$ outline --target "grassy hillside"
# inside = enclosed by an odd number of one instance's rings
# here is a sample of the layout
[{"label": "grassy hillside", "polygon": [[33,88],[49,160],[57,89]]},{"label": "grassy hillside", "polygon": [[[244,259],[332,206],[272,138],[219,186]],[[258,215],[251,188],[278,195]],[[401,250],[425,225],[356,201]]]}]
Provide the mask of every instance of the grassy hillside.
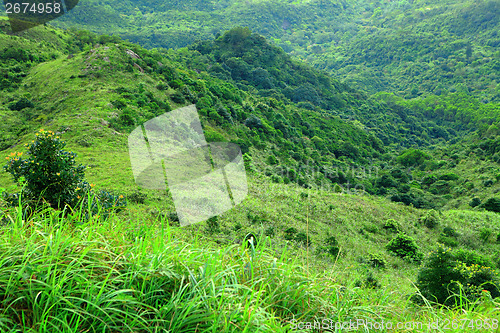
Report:
[{"label": "grassy hillside", "polygon": [[[457,230],[460,247],[472,249],[484,254],[499,250],[495,243],[479,241],[475,230],[491,228],[498,233],[498,217],[495,213],[448,212],[441,216],[441,225],[431,230],[415,222],[422,212],[379,199],[351,196],[299,189],[295,186],[271,184],[261,180],[252,180],[248,199],[239,207],[219,217],[220,231],[209,231],[203,223],[184,228],[172,227],[165,218],[159,218],[151,208],[165,209],[164,203],[151,194],[144,204],[133,204],[124,212],[105,221],[93,220],[82,223],[82,215],[77,212],[62,219],[56,211],[48,211],[29,220],[21,220],[14,210],[7,210],[1,240],[1,259],[3,263],[0,273],[3,288],[2,313],[2,330],[8,332],[29,328],[42,332],[54,330],[66,332],[77,329],[155,332],[167,329],[173,332],[211,331],[236,332],[286,332],[298,322],[310,322],[327,318],[334,323],[362,319],[368,322],[422,322],[424,332],[431,321],[453,319],[461,320],[498,319],[498,302],[486,299],[462,310],[414,305],[409,298],[417,292],[413,284],[419,266],[389,255],[382,246],[395,235],[383,228],[385,218],[395,218],[406,232],[415,236],[422,251],[432,250],[444,225]],[[327,235],[335,235],[340,245],[340,255],[336,257],[316,251]],[[284,239],[285,231],[291,226],[310,234],[312,245],[305,248],[300,242]],[[237,244],[249,230],[261,236],[256,251],[245,249]],[[385,267],[372,268],[373,254],[385,263]]]},{"label": "grassy hillside", "polygon": [[[499,215],[480,206],[497,191],[496,137],[497,105],[492,103],[478,108],[473,100],[464,110],[463,95],[405,101],[387,93],[370,97],[290,58],[251,32],[235,44],[227,41],[242,29],[233,30],[212,41],[177,51],[149,50],[117,38],[40,26],[15,37],[0,33],[3,84],[0,93],[2,160],[14,152],[24,152],[39,128],[55,131],[78,156],[77,161],[87,165],[86,177],[89,184],[127,197],[128,207],[106,219],[104,213],[92,214],[83,207],[66,214],[47,206],[30,216],[23,207],[12,207],[1,201],[0,299],[1,331],[50,331],[225,332],[287,332],[298,322],[330,319],[335,322],[362,319],[374,321],[421,321],[425,326],[432,320],[498,319],[499,304],[495,289],[481,284],[463,288],[465,296],[455,298],[449,307],[427,303],[422,294],[429,296],[422,283],[440,242],[472,272],[468,281],[491,273],[495,279],[500,268]],[[244,152],[249,181],[249,196],[237,207],[212,220],[180,229],[169,192],[139,189],[134,183],[127,147],[127,134],[143,122],[176,108],[196,103],[208,141],[230,141],[239,144]],[[276,87],[266,87],[214,68],[221,59],[245,60],[249,71],[259,68],[268,72]],[[317,101],[298,101],[285,96],[286,88],[297,89],[306,82],[319,91]],[[407,236],[415,246],[415,255],[396,255],[387,244]],[[252,63],[244,57],[260,51],[272,55],[273,62]],[[0,174],[1,191],[19,192],[5,171]],[[247,249],[239,245],[249,232],[258,236],[258,247]],[[476,195],[483,201],[472,210],[468,203]],[[469,114],[470,119],[453,119],[460,111]],[[328,102],[335,97],[342,101],[340,105]],[[482,183],[485,175],[492,183]]]}]

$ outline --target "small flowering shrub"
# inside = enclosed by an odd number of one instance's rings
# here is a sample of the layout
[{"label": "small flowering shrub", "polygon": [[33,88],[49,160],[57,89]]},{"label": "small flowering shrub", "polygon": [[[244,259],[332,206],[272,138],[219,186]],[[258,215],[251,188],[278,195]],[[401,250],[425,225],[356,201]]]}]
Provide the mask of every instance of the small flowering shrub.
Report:
[{"label": "small flowering shrub", "polygon": [[447,305],[454,305],[458,302],[458,298],[460,294],[464,297],[461,301],[474,301],[479,298],[485,292],[490,294],[494,298],[500,296],[497,274],[493,268],[482,265],[487,262],[481,258],[469,256],[465,257],[462,252],[458,251],[454,252],[449,248],[439,246],[437,250],[430,253],[426,259],[418,274],[417,285],[423,296],[430,300]]},{"label": "small flowering shrub", "polygon": [[77,154],[63,150],[66,144],[51,131],[44,131],[43,129],[36,133],[36,139],[26,146],[29,150],[25,153],[12,153],[6,158],[8,162],[3,168],[11,174],[15,182],[22,184],[21,194],[11,194],[5,193],[4,197],[12,204],[18,204],[19,196],[23,205],[34,206],[39,203],[46,203],[57,209],[68,207],[74,208],[78,207],[83,208],[84,219],[88,219],[90,215],[98,215],[107,217],[112,210],[118,211],[127,205],[123,195],[114,194],[103,190],[96,192],[92,189],[94,185],[84,181],[85,166],[76,163],[75,158]]},{"label": "small flowering shrub", "polygon": [[64,151],[65,143],[58,138],[52,131],[45,131],[42,129],[36,135],[36,139],[29,144],[27,144],[28,150],[24,158],[22,152],[12,153],[6,158],[8,161],[4,168],[7,172],[11,174],[15,182],[19,182],[22,176],[24,180],[24,185],[22,191],[22,196],[28,200],[35,200],[42,199],[53,207],[60,208],[66,205],[74,205],[77,194],[75,189],[83,182],[85,166],[77,164],[75,160],[76,154],[71,152]]}]

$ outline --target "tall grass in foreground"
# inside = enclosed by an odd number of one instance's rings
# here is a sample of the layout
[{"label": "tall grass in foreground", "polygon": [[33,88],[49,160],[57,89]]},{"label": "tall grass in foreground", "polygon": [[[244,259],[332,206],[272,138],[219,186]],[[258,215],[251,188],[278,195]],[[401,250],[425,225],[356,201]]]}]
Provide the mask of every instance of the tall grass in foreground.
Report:
[{"label": "tall grass in foreground", "polygon": [[[67,214],[50,209],[40,211],[25,220],[20,206],[4,214],[4,225],[0,230],[0,332],[289,332],[297,322],[321,322],[325,318],[335,322],[355,321],[362,319],[369,321],[406,321],[419,320],[425,322],[438,319],[498,317],[498,304],[491,300],[460,310],[415,305],[406,298],[386,289],[374,291],[336,285],[334,276],[340,272],[308,272],[297,262],[285,254],[278,258],[273,257],[271,245],[264,238],[257,249],[234,245],[221,248],[210,247],[208,241],[195,235],[189,244],[176,238],[176,230],[163,221],[132,221],[114,215],[104,221],[96,215],[85,214],[85,207]],[[368,327],[359,327],[358,331],[371,331]]]}]

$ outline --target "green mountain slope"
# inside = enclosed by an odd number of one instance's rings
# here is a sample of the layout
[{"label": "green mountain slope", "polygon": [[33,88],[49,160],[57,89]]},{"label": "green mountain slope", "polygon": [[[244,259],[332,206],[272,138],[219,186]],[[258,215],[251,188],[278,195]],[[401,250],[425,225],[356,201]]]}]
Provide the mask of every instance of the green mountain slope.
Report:
[{"label": "green mountain slope", "polygon": [[467,90],[482,101],[494,101],[499,99],[498,31],[500,12],[498,1],[472,1],[468,0],[431,2],[425,1],[286,1],[282,0],[242,2],[213,1],[209,2],[177,1],[172,3],[106,0],[108,1],[83,1],[72,13],[61,18],[57,24],[65,27],[76,26],[103,33],[114,33],[147,47],[176,48],[189,45],[198,39],[211,39],[218,33],[236,26],[246,26],[268,38],[293,56],[303,59],[321,69],[326,69],[356,88],[370,92],[389,91],[408,98],[424,95]]},{"label": "green mountain slope", "polygon": [[[419,207],[439,207],[449,204],[455,183],[466,180],[451,179],[438,190],[423,183],[425,177],[439,169],[437,178],[452,171],[431,152],[424,164],[407,164],[396,159],[403,148],[420,148],[458,142],[459,138],[479,128],[478,138],[466,145],[476,145],[496,135],[493,129],[484,137],[489,125],[498,122],[498,105],[494,103],[484,105],[464,95],[456,94],[406,102],[390,95],[369,97],[326,75],[292,59],[281,50],[267,43],[263,38],[244,29],[233,29],[216,40],[199,43],[179,51],[149,51],[113,37],[97,36],[85,32],[71,33],[54,32],[49,42],[34,42],[52,30],[45,26],[27,33],[24,38],[2,35],[4,67],[6,85],[3,89],[1,111],[6,120],[0,141],[4,149],[19,143],[18,137],[44,126],[62,132],[69,127],[67,139],[92,151],[109,148],[108,133],[115,133],[113,139],[124,143],[126,134],[136,126],[169,110],[192,103],[197,105],[209,141],[230,141],[238,144],[253,157],[256,168],[279,182],[293,182],[305,187],[356,188]],[[476,194],[469,191],[460,191],[453,205],[465,206]],[[490,148],[487,154],[493,158],[497,148]],[[485,191],[485,197],[493,194],[495,187]],[[21,48],[16,45],[24,40],[26,44]],[[489,178],[496,179],[494,168]],[[33,68],[40,60],[46,62]]]},{"label": "green mountain slope", "polygon": [[[292,59],[257,35],[235,28],[216,39],[177,51],[149,50],[117,38],[41,26],[14,37],[0,32],[3,84],[0,91],[2,157],[23,149],[40,127],[58,133],[78,155],[77,161],[87,165],[87,180],[102,189],[125,194],[130,207],[106,220],[97,216],[90,222],[77,210],[64,215],[49,208],[31,217],[0,200],[1,220],[5,225],[0,238],[0,268],[2,331],[44,327],[70,331],[93,329],[149,332],[167,329],[182,332],[202,329],[229,332],[287,332],[297,320],[310,321],[327,316],[338,322],[360,317],[371,320],[402,321],[488,318],[500,321],[495,289],[485,286],[469,307],[446,308],[418,305],[417,281],[421,280],[419,256],[426,256],[423,265],[427,265],[438,242],[447,245],[469,270],[483,266],[473,281],[482,281],[483,273],[498,274],[500,251],[498,243],[499,219],[495,205],[481,205],[498,192],[498,104],[484,104],[461,93],[408,101],[390,94],[367,96],[325,74]],[[242,204],[211,221],[180,228],[176,222],[173,203],[167,191],[141,190],[135,185],[127,149],[127,135],[138,125],[167,111],[196,103],[208,141],[230,141],[239,144],[244,153],[249,182],[249,195]],[[386,245],[409,236],[417,251],[414,256],[395,255]],[[254,252],[235,245],[251,232],[258,236],[260,245]],[[233,63],[250,72],[265,73],[249,81],[234,71]],[[13,192],[8,174],[1,172],[0,185]],[[302,99],[304,85],[316,99]],[[482,201],[472,210],[468,201],[477,196]],[[109,320],[93,320],[106,314]],[[256,53],[269,61],[254,59]]]}]

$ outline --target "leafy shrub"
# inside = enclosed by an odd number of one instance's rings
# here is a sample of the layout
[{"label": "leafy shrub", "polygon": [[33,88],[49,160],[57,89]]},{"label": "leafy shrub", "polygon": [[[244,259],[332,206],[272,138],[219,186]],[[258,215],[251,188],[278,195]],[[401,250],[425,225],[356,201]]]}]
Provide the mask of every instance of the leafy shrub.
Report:
[{"label": "leafy shrub", "polygon": [[262,128],[262,123],[261,119],[253,115],[245,120],[244,125],[252,129],[255,128]]},{"label": "leafy shrub", "polygon": [[216,106],[216,112],[226,121],[230,123],[233,123],[233,120],[231,115],[228,111],[223,105],[220,104]]},{"label": "leafy shrub", "polygon": [[211,110],[209,113],[209,118],[215,122],[217,124],[222,124],[224,119],[221,115],[214,110]]},{"label": "leafy shrub", "polygon": [[434,175],[428,175],[423,178],[421,182],[423,186],[424,185],[429,186],[431,185],[439,179]]},{"label": "leafy shrub", "polygon": [[458,233],[451,227],[447,226],[443,228],[442,235],[449,237],[457,237],[458,235]]},{"label": "leafy shrub", "polygon": [[393,232],[398,232],[402,231],[402,229],[399,223],[393,219],[387,219],[383,226],[383,229]]},{"label": "leafy shrub", "polygon": [[457,240],[455,238],[443,235],[444,234],[441,234],[438,239],[438,243],[440,243],[446,246],[451,247],[457,247],[459,244]]},{"label": "leafy shrub", "polygon": [[335,257],[339,254],[340,250],[339,244],[337,240],[334,236],[330,236],[324,240],[323,246],[321,248],[322,251],[326,252]]},{"label": "leafy shrub", "polygon": [[482,294],[483,290],[488,290],[493,298],[500,295],[498,288],[498,278],[491,266],[485,266],[488,262],[473,252],[460,250],[455,253],[451,253],[451,249],[439,246],[437,250],[430,253],[424,262],[423,266],[419,272],[417,280],[417,285],[424,297],[442,304],[451,305],[455,305],[460,291],[467,301],[474,301]]},{"label": "leafy shrub", "polygon": [[91,147],[93,143],[92,138],[92,137],[88,135],[85,135],[83,136],[77,140],[77,144],[78,144],[83,147]]},{"label": "leafy shrub", "polygon": [[447,300],[451,293],[450,286],[460,279],[460,274],[454,269],[456,264],[455,262],[456,258],[451,252],[451,249],[442,247],[441,246],[435,251],[431,252],[424,262],[424,266],[420,270],[417,279],[417,285],[422,295],[428,299],[444,304]]},{"label": "leafy shrub", "polygon": [[133,127],[135,126],[138,121],[138,116],[137,114],[134,110],[127,108],[123,110],[122,111],[118,117],[112,118],[110,121],[110,126],[116,130],[118,131],[129,130]]},{"label": "leafy shrub", "polygon": [[123,109],[127,106],[127,102],[123,99],[119,99],[111,101],[111,104],[115,107],[119,109]]},{"label": "leafy shrub", "polygon": [[494,181],[490,179],[488,180],[483,181],[483,186],[485,187],[489,187],[493,185],[494,183]]},{"label": "leafy shrub", "polygon": [[212,233],[221,231],[220,230],[220,225],[218,221],[218,217],[217,216],[213,216],[207,220],[207,228],[208,232]]},{"label": "leafy shrub", "polygon": [[368,258],[368,262],[370,265],[371,266],[375,268],[385,268],[387,267],[387,263],[383,256],[380,254],[374,254],[370,253]]},{"label": "leafy shrub", "polygon": [[356,280],[354,284],[355,287],[369,289],[377,289],[381,287],[381,285],[378,280],[378,279],[374,277],[372,272],[370,270],[361,281],[361,279]]},{"label": "leafy shrub", "polygon": [[85,167],[75,161],[76,153],[68,152],[63,150],[66,144],[62,141],[51,131],[40,130],[36,135],[36,139],[27,145],[28,149],[26,158],[22,158],[23,153],[13,153],[9,156],[7,164],[4,168],[7,172],[11,174],[16,183],[23,177],[25,181],[25,185],[22,190],[21,196],[29,201],[35,201],[42,200],[50,204],[52,207],[61,208],[67,205],[74,207],[79,200],[78,195],[84,194],[78,191],[86,187],[83,183]]},{"label": "leafy shrub", "polygon": [[244,153],[243,156],[243,158],[245,169],[246,170],[250,172],[254,172],[255,170],[254,163],[253,165],[253,160],[252,156],[248,153]]},{"label": "leafy shrub", "polygon": [[170,98],[174,103],[180,104],[184,104],[186,101],[184,96],[182,92],[178,91],[177,91],[171,95]]},{"label": "leafy shrub", "polygon": [[431,157],[426,153],[418,149],[409,149],[405,151],[401,153],[401,154],[397,159],[399,163],[405,166],[418,166],[422,164]]},{"label": "leafy shrub", "polygon": [[311,239],[303,232],[299,232],[295,237],[295,241],[302,244],[304,246],[309,247],[312,243]]},{"label": "leafy shrub", "polygon": [[472,250],[464,249],[458,249],[454,254],[457,260],[466,264],[469,266],[476,265],[491,267],[492,265],[491,261],[487,258],[483,256]]},{"label": "leafy shrub", "polygon": [[447,181],[443,180],[438,180],[437,182],[433,183],[430,187],[429,191],[434,194],[439,195],[441,195],[446,194],[450,192],[450,185]]},{"label": "leafy shrub", "polygon": [[478,206],[482,203],[481,202],[480,198],[476,197],[475,197],[469,202],[469,206],[473,208]]},{"label": "leafy shrub", "polygon": [[459,178],[459,176],[454,173],[448,173],[441,175],[439,178],[439,180],[452,181],[458,180]]},{"label": "leafy shrub", "polygon": [[274,155],[269,155],[266,160],[266,163],[270,165],[274,165],[278,164],[278,161]]},{"label": "leafy shrub", "polygon": [[440,221],[440,219],[437,212],[435,210],[431,210],[427,212],[425,216],[421,217],[421,221],[427,228],[432,229],[438,226]]},{"label": "leafy shrub", "polygon": [[10,110],[16,111],[20,111],[26,108],[30,108],[34,107],[34,105],[31,100],[28,99],[24,97],[15,102],[10,103],[8,106]]},{"label": "leafy shrub", "polygon": [[444,227],[438,239],[438,242],[446,246],[450,247],[454,247],[458,246],[458,240],[457,242],[456,238],[458,235],[456,231],[452,228],[447,226],[448,227]]},{"label": "leafy shrub", "polygon": [[486,202],[481,205],[481,207],[489,211],[498,212],[500,212],[500,198],[489,198]]},{"label": "leafy shrub", "polygon": [[112,211],[119,212],[128,205],[123,195],[114,193],[104,190],[100,190],[95,193],[91,191],[90,187],[85,188],[87,189],[83,189],[82,195],[77,195],[77,199],[81,199],[80,203],[82,208],[84,208],[83,212],[85,220],[88,220],[91,216],[95,216],[99,218],[107,219]]},{"label": "leafy shrub", "polygon": [[399,234],[386,244],[386,249],[401,258],[410,260],[411,261],[420,262],[423,256],[419,251],[417,244],[413,238],[403,233],[399,233]]},{"label": "leafy shrub", "polygon": [[291,228],[286,229],[284,233],[284,238],[287,240],[292,240],[294,239],[297,232],[297,229],[293,227],[289,227]]},{"label": "leafy shrub", "polygon": [[265,236],[274,237],[275,233],[275,228],[273,227],[269,227],[265,229],[264,234]]},{"label": "leafy shrub", "polygon": [[[7,198],[18,200],[20,195],[22,204],[29,206],[34,206],[41,201],[57,209],[62,209],[68,206],[72,208],[81,207],[84,220],[88,220],[92,216],[107,218],[112,211],[118,212],[128,205],[123,195],[111,193],[105,190],[94,192],[91,187],[95,186],[84,181],[84,173],[85,167],[75,161],[76,153],[64,151],[65,144],[51,131],[46,131],[42,129],[36,135],[36,139],[26,145],[28,149],[25,160],[21,157],[23,153],[13,153],[7,158],[9,161],[4,169],[11,174],[16,182],[23,180],[23,187],[20,194],[11,195]],[[14,204],[18,203],[10,200]]]}]

